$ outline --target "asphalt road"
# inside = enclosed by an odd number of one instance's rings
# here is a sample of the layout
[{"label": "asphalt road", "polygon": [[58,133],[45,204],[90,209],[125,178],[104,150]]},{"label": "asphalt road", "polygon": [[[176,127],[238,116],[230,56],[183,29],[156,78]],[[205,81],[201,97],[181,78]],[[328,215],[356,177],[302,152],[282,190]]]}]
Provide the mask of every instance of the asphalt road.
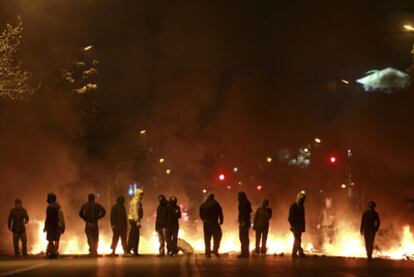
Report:
[{"label": "asphalt road", "polygon": [[46,260],[40,257],[18,258],[4,257],[0,259],[0,276],[55,276],[59,277],[104,276],[186,276],[190,277],[205,276],[215,277],[224,276],[344,276],[414,276],[414,261],[375,260],[370,262],[364,259],[358,259],[323,257],[309,257],[292,261],[289,256],[283,257],[270,256],[263,258],[237,259],[235,255],[229,255],[218,258],[207,259],[202,255],[194,255],[190,257],[186,256],[159,258],[154,256],[132,257],[101,257],[97,258],[68,256],[55,260]]}]

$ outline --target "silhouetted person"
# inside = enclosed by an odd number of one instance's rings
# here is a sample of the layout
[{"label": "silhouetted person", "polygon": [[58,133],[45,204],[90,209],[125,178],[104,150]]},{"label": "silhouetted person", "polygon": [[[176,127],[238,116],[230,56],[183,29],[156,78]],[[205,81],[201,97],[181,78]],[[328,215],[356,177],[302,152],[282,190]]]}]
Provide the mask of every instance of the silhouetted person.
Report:
[{"label": "silhouetted person", "polygon": [[46,218],[44,228],[44,232],[47,232],[47,237],[48,243],[46,253],[46,257],[53,258],[57,258],[58,255],[57,251],[58,247],[58,243],[61,235],[59,227],[59,215],[60,207],[58,203],[56,202],[57,198],[54,193],[49,193],[47,196],[47,201],[48,205],[46,211]]},{"label": "silhouetted person", "polygon": [[87,241],[89,246],[89,254],[93,256],[98,256],[98,251],[97,253],[99,238],[99,230],[98,221],[105,216],[106,212],[103,206],[95,202],[95,194],[88,194],[88,202],[82,206],[79,212],[79,216],[85,221],[85,232],[87,237]]},{"label": "silhouetted person", "polygon": [[23,207],[21,199],[16,199],[14,208],[10,210],[8,220],[8,226],[9,230],[13,233],[13,243],[15,256],[18,257],[20,256],[19,243],[21,240],[22,248],[22,255],[27,257],[27,239],[25,225],[29,222],[29,217],[27,211]]},{"label": "silhouetted person", "polygon": [[[223,215],[222,209],[219,203],[215,199],[214,193],[208,195],[206,200],[200,207],[199,213],[200,217],[203,222],[203,226],[205,247],[205,256],[210,257],[212,253],[218,257],[220,256],[218,252],[222,235],[221,224],[222,226],[224,220]],[[211,251],[211,240],[212,236],[214,242],[213,251]]]},{"label": "silhouetted person", "polygon": [[[256,246],[255,250],[256,254],[260,254],[265,255],[267,251],[267,249],[266,245],[269,228],[269,220],[271,219],[272,215],[272,210],[269,206],[269,200],[265,199],[263,202],[262,206],[258,208],[255,214],[254,222],[253,227],[256,232]],[[261,241],[261,245],[260,247],[260,243]]]},{"label": "silhouetted person", "polygon": [[125,204],[125,200],[124,196],[118,196],[116,200],[116,204],[112,206],[110,217],[110,220],[113,233],[111,248],[112,250],[112,255],[116,255],[116,248],[120,239],[121,239],[121,243],[125,254],[128,253],[127,246],[127,226],[128,224],[126,210],[124,204]]},{"label": "silhouetted person", "polygon": [[369,260],[372,260],[372,254],[374,246],[374,242],[375,236],[380,226],[380,220],[379,215],[375,210],[376,205],[374,201],[370,201],[368,204],[368,209],[364,212],[361,220],[361,224],[360,231],[361,235],[364,235],[366,252]]},{"label": "silhouetted person", "polygon": [[305,232],[305,213],[304,204],[306,197],[305,193],[306,192],[302,191],[297,194],[297,199],[295,203],[293,203],[290,207],[288,220],[290,224],[290,229],[294,236],[294,241],[292,253],[292,258],[296,258],[298,253],[300,257],[306,257],[301,246],[301,237],[303,232]]},{"label": "silhouetted person", "polygon": [[168,250],[170,255],[172,256],[178,254],[179,251],[177,246],[178,240],[179,224],[179,220],[181,217],[181,210],[179,206],[177,204],[177,199],[175,196],[171,196],[169,200],[167,211],[167,224],[169,243]]},{"label": "silhouetted person", "polygon": [[60,239],[61,235],[65,232],[65,223],[64,214],[59,204],[56,204],[59,206],[58,219],[58,235],[56,240],[55,243],[56,254],[59,255],[59,249]]},{"label": "silhouetted person", "polygon": [[155,227],[155,229],[158,235],[159,239],[160,246],[159,249],[159,256],[165,256],[165,248],[168,243],[168,230],[167,226],[168,222],[168,202],[165,196],[163,195],[159,195],[158,198],[159,204],[157,208]]},{"label": "silhouetted person", "polygon": [[138,252],[139,247],[140,235],[141,221],[143,217],[143,210],[142,201],[144,193],[142,189],[136,189],[134,195],[129,204],[129,208],[128,219],[130,226],[130,230],[128,238],[128,253],[133,252],[134,256],[141,256]]},{"label": "silhouetted person", "polygon": [[250,253],[249,252],[249,231],[251,223],[251,214],[252,210],[250,201],[248,200],[246,195],[245,192],[239,192],[238,195],[238,199],[239,203],[238,208],[239,214],[238,218],[239,228],[239,237],[241,245],[241,254],[237,257],[242,258],[248,258]]}]

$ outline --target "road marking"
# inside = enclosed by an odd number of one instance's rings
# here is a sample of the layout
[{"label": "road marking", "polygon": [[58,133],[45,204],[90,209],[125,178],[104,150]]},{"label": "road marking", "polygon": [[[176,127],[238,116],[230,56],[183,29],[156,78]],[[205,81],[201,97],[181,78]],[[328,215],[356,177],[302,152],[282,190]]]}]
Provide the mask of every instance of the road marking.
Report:
[{"label": "road marking", "polygon": [[25,272],[36,269],[42,267],[46,266],[46,263],[40,263],[40,264],[32,266],[19,269],[9,271],[0,273],[0,276],[10,276]]}]

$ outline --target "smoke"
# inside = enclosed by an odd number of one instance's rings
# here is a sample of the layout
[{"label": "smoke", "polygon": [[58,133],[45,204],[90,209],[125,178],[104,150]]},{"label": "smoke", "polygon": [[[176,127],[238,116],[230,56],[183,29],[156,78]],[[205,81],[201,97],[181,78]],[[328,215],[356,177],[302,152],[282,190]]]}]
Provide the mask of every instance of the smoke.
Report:
[{"label": "smoke", "polygon": [[[0,128],[0,182],[4,191],[1,196],[0,214],[4,220],[16,197],[21,197],[32,219],[44,219],[45,195],[51,191],[55,192],[67,218],[67,229],[74,234],[82,234],[82,223],[76,213],[89,192],[94,192],[108,211],[119,194],[126,195],[129,183],[137,182],[144,186],[145,233],[151,233],[157,194],[175,195],[189,213],[190,221],[181,225],[197,225],[198,207],[203,199],[203,188],[214,193],[225,209],[225,230],[232,230],[237,226],[236,195],[238,190],[245,190],[256,209],[264,198],[269,198],[275,215],[272,224],[272,232],[285,234],[288,229],[286,218],[289,206],[300,189],[308,190],[307,214],[313,227],[321,204],[320,187],[326,183],[322,177],[327,169],[314,164],[325,155],[315,153],[308,169],[277,164],[279,149],[297,149],[319,137],[327,144],[325,151],[352,149],[355,156],[353,174],[361,200],[351,214],[343,215],[357,220],[368,199],[375,199],[386,224],[402,224],[410,219],[410,210],[405,206],[403,198],[413,194],[411,169],[413,132],[407,127],[412,125],[412,96],[409,92],[393,95],[361,95],[350,89],[339,88],[334,92],[326,92],[325,85],[327,80],[353,76],[369,67],[378,67],[390,63],[390,53],[401,54],[406,50],[391,48],[389,38],[366,37],[367,31],[389,25],[382,20],[389,11],[387,4],[376,4],[378,10],[368,22],[365,13],[371,10],[373,1],[360,2],[315,4],[304,1],[272,1],[256,4],[227,1],[221,4],[176,3],[129,1],[124,5],[110,1],[31,1],[19,0],[1,4],[0,12],[2,20],[12,21],[20,13],[25,27],[21,55],[24,65],[44,84],[41,92],[29,103],[3,103],[1,107]],[[98,99],[100,104],[98,116],[86,130],[79,111],[57,81],[57,72],[78,58],[78,49],[91,44],[95,47],[89,52],[100,60]],[[216,176],[223,171],[228,177],[225,183],[218,182]],[[10,251],[10,241],[3,239],[0,248]],[[388,41],[372,51],[372,44],[381,39]],[[348,24],[351,17],[362,27],[357,30]],[[110,226],[106,217],[101,224],[106,232]],[[2,228],[1,234],[7,239],[7,230]],[[272,163],[265,162],[267,156],[273,157]],[[240,169],[236,175],[231,170],[236,166]],[[260,192],[255,189],[258,184],[263,186]],[[143,128],[147,131],[145,135],[139,133]],[[356,48],[353,41],[361,42]],[[394,209],[386,208],[390,202]]]}]

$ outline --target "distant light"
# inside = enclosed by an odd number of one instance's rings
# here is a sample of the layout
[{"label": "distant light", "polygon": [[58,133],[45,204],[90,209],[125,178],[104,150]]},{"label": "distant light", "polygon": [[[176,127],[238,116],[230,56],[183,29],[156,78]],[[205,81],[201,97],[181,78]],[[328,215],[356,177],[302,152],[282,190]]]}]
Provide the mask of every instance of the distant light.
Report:
[{"label": "distant light", "polygon": [[306,154],[307,152],[308,154],[309,150],[308,148],[304,148],[303,150]]},{"label": "distant light", "polygon": [[166,175],[167,173],[168,175],[172,172],[171,171],[170,169],[166,169],[165,173],[166,171]]},{"label": "distant light", "polygon": [[89,45],[83,48],[84,51],[88,51],[92,49],[93,47],[93,45]]},{"label": "distant light", "polygon": [[407,31],[414,31],[414,27],[411,25],[403,25],[403,28]]},{"label": "distant light", "polygon": [[259,191],[262,190],[263,186],[262,188],[262,185],[258,185],[257,187],[256,185],[256,189]]},{"label": "distant light", "polygon": [[164,163],[165,159],[164,158],[160,158],[159,161],[159,163]]},{"label": "distant light", "polygon": [[218,177],[218,178],[220,181],[224,181],[225,179],[225,175],[224,174],[220,174]]},{"label": "distant light", "polygon": [[346,187],[346,184],[342,184],[341,187],[343,189],[347,188]]},{"label": "distant light", "polygon": [[272,161],[272,157],[268,157],[270,156],[266,157],[266,161],[269,163],[273,162]]},{"label": "distant light", "polygon": [[351,84],[350,83],[350,82],[344,79],[341,79],[341,82],[347,85]]},{"label": "distant light", "polygon": [[335,156],[331,156],[330,158],[330,162],[333,163],[337,162],[336,161],[336,157]]},{"label": "distant light", "polygon": [[144,129],[140,131],[141,136],[142,135],[146,134],[146,130]]},{"label": "distant light", "polygon": [[226,189],[229,189],[230,191],[231,187],[230,185],[226,187],[228,188]]},{"label": "distant light", "polygon": [[235,173],[238,172],[239,169],[236,167],[234,167],[233,169],[233,173],[234,171]]},{"label": "distant light", "polygon": [[317,138],[315,138],[314,141],[319,144],[320,142],[321,144],[321,139]]},{"label": "distant light", "polygon": [[243,184],[240,180],[238,183],[239,186],[243,185]]},{"label": "distant light", "polygon": [[207,189],[203,189],[202,191],[204,195],[205,194],[207,193]]}]

